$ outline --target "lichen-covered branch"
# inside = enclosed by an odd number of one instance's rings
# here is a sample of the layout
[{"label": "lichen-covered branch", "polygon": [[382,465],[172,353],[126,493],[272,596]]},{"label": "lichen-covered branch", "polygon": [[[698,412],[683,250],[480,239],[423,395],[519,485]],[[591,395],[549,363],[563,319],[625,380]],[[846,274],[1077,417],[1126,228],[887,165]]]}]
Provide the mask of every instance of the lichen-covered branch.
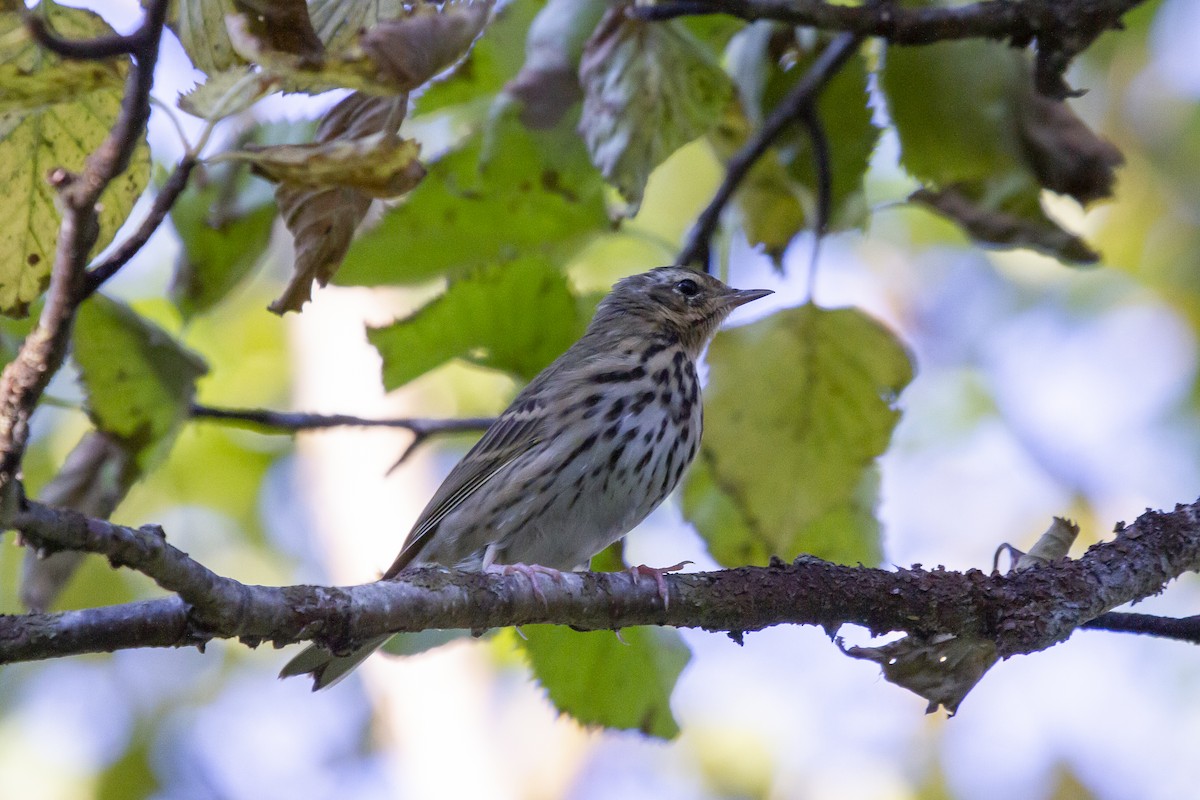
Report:
[{"label": "lichen-covered branch", "polygon": [[213,638],[239,638],[252,645],[268,640],[278,645],[313,639],[340,650],[383,633],[441,628],[483,629],[517,624],[560,623],[583,629],[612,629],[638,625],[665,625],[742,633],[784,623],[821,625],[829,631],[849,622],[879,633],[898,630],[928,635],[944,633],[993,641],[1000,657],[1039,651],[1067,639],[1073,632],[1116,606],[1156,594],[1180,574],[1200,568],[1200,505],[1179,506],[1172,512],[1147,512],[1108,542],[1093,546],[1083,556],[1005,575],[915,568],[892,570],[842,566],[803,556],[794,563],[665,576],[670,604],[665,606],[654,581],[624,573],[568,573],[558,582],[542,576],[536,592],[526,576],[467,573],[431,567],[403,574],[400,579],[349,587],[269,587],[248,585],[217,575],[166,542],[158,528],[133,529],[32,503],[15,521],[27,543],[51,551],[64,548],[104,554],[116,565],[139,570],[179,597],[87,611],[0,617],[0,663],[127,648],[195,645]]}]

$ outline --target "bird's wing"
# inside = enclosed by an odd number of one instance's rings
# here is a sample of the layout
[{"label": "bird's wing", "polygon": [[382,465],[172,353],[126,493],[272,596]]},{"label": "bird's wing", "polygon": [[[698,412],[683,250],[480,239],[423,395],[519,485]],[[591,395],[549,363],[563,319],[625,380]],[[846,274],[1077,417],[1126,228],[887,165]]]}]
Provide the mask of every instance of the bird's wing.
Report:
[{"label": "bird's wing", "polygon": [[385,579],[393,577],[408,565],[428,543],[440,521],[510,463],[539,443],[543,439],[546,420],[545,404],[526,390],[490,427],[445,479],[416,522],[396,560],[384,575]]}]

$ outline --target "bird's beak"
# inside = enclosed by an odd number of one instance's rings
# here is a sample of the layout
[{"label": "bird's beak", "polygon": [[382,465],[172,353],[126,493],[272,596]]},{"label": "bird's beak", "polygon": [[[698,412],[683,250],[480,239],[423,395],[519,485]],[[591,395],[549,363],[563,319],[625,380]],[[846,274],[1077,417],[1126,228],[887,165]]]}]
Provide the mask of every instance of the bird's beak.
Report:
[{"label": "bird's beak", "polygon": [[750,290],[735,290],[726,297],[724,305],[728,308],[732,309],[761,298],[773,294],[773,290],[759,289],[754,289]]}]

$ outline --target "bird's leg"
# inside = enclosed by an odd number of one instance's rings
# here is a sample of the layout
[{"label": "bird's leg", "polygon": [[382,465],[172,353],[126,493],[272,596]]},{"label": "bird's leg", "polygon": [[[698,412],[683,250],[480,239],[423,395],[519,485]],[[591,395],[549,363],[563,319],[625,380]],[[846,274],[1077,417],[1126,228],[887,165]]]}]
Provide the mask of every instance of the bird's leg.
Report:
[{"label": "bird's leg", "polygon": [[666,573],[678,571],[694,562],[688,561],[683,561],[672,566],[661,568],[655,568],[644,565],[631,566],[627,569],[635,585],[641,576],[649,576],[654,580],[665,611],[669,606],[669,594],[664,577]]}]

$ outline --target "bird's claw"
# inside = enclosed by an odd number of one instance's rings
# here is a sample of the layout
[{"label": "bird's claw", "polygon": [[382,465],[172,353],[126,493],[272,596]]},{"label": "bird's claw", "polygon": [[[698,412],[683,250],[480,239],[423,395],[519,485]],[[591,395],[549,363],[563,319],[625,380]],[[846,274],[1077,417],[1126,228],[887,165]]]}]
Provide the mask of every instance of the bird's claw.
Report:
[{"label": "bird's claw", "polygon": [[655,568],[644,565],[631,566],[628,570],[635,585],[640,577],[649,576],[654,580],[665,611],[669,606],[669,591],[663,576],[667,573],[678,571],[694,562],[688,561],[683,561],[671,566],[662,568]]},{"label": "bird's claw", "polygon": [[491,565],[487,567],[486,571],[500,574],[506,576],[517,574],[524,576],[529,582],[534,595],[545,607],[549,607],[548,601],[538,582],[537,577],[541,575],[548,577],[557,585],[561,585],[564,578],[562,571],[536,564],[515,563],[517,564]]}]

